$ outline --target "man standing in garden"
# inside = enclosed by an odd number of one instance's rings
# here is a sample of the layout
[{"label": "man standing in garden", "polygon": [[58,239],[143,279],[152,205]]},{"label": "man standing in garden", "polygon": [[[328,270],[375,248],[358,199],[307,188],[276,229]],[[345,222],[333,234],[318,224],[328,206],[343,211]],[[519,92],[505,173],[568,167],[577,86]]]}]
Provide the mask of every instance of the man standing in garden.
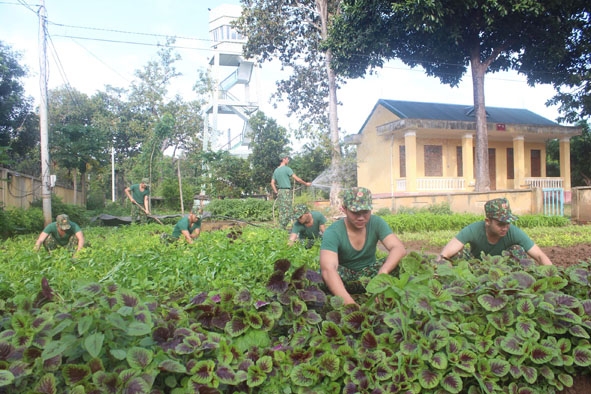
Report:
[{"label": "man standing in garden", "polygon": [[[446,260],[450,261],[460,258],[464,259],[479,258],[483,255],[501,256],[505,250],[510,253],[511,257],[518,261],[530,258],[543,265],[552,265],[551,261],[547,256],[530,238],[525,232],[511,224],[518,219],[511,211],[508,200],[504,198],[496,198],[485,203],[485,219],[471,224],[463,228],[443,249],[437,260],[438,261]],[[466,247],[467,243],[471,246]]]},{"label": "man standing in garden", "polygon": [[132,204],[131,209],[131,220],[133,223],[139,220],[144,225],[147,221],[147,215],[149,215],[149,196],[150,192],[149,185],[149,179],[144,177],[139,184],[133,184],[125,189],[125,192]]},{"label": "man standing in garden", "polygon": [[162,238],[168,241],[174,242],[178,240],[182,235],[186,242],[190,244],[199,237],[200,233],[201,225],[201,214],[198,206],[194,206],[188,216],[185,216],[178,221],[174,228],[171,237],[167,234],[163,234]]},{"label": "man standing in garden", "polygon": [[274,192],[277,196],[277,205],[279,220],[279,224],[282,229],[286,229],[292,217],[292,187],[291,178],[292,178],[299,183],[306,186],[311,186],[311,182],[306,182],[299,178],[288,165],[290,159],[288,153],[283,153],[280,157],[280,165],[274,171],[271,182],[271,186]]},{"label": "man standing in garden", "polygon": [[292,246],[298,238],[302,241],[306,241],[306,248],[310,249],[317,239],[321,238],[325,230],[326,217],[321,213],[317,211],[312,211],[304,204],[299,204],[295,206],[293,216],[294,222],[288,242],[289,246]]},{"label": "man standing in garden", "polygon": [[75,248],[75,254],[83,248],[85,240],[81,229],[77,223],[70,221],[67,214],[61,214],[56,217],[56,221],[46,226],[39,236],[35,244],[35,251],[39,251],[41,244],[43,244],[46,250],[50,252],[58,247],[65,247],[69,250],[73,251]]},{"label": "man standing in garden", "polygon": [[[345,282],[357,280],[363,276],[372,277],[382,273],[388,274],[392,272],[406,253],[405,247],[386,222],[380,217],[372,214],[372,196],[369,189],[361,187],[349,189],[344,192],[342,209],[345,214],[345,217],[329,226],[324,233],[320,251],[320,268],[323,279],[328,288],[333,295],[342,297],[346,304],[356,303],[345,287]],[[381,241],[388,253],[387,257],[382,260],[376,260],[377,241]]]}]

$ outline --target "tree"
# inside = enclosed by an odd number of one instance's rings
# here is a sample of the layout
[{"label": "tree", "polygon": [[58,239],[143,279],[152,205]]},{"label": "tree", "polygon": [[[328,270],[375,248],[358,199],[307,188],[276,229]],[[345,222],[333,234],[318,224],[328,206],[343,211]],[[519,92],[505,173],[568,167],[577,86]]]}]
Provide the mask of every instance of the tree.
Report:
[{"label": "tree", "polygon": [[[288,79],[277,82],[277,97],[286,96],[289,103],[289,115],[296,114],[300,119],[302,126],[301,131],[323,129],[328,122],[331,145],[331,155],[333,168],[340,168],[341,152],[337,111],[338,102],[337,98],[338,78],[332,66],[332,50],[324,44],[328,37],[328,32],[333,18],[339,13],[341,0],[242,0],[243,12],[237,23],[238,30],[249,40],[243,48],[246,58],[257,57],[263,62],[278,58],[284,68],[289,68],[293,71]],[[337,205],[340,180],[336,177],[331,188],[331,204]]]},{"label": "tree", "polygon": [[[559,110],[560,114],[559,121],[572,123],[591,118],[591,75],[589,68],[591,53],[591,12],[588,1],[578,0],[570,0],[566,2],[561,2],[557,5],[560,15],[550,22],[557,26],[540,33],[547,33],[545,37],[536,37],[537,41],[546,43],[533,48],[524,55],[520,71],[528,77],[528,82],[532,85],[538,83],[551,83],[557,91],[556,95],[548,101],[548,105],[560,105]],[[564,30],[558,40],[554,35],[556,29]]]},{"label": "tree", "polygon": [[252,143],[252,152],[249,157],[252,166],[253,176],[253,189],[269,190],[270,181],[274,170],[279,165],[281,152],[288,151],[289,142],[286,129],[278,125],[274,119],[267,118],[262,111],[258,111],[249,121],[250,126],[253,132]]},{"label": "tree", "polygon": [[335,70],[348,76],[358,77],[374,67],[380,67],[385,59],[399,58],[410,67],[422,66],[427,75],[438,77],[443,83],[456,86],[469,68],[472,76],[476,130],[476,191],[480,192],[489,190],[488,136],[486,119],[484,85],[485,73],[511,69],[525,71],[521,66],[530,51],[538,51],[554,44],[564,42],[570,31],[560,26],[561,16],[574,14],[582,2],[578,0],[559,2],[552,0],[452,0],[444,2],[427,2],[415,0],[344,0],[343,12],[334,24],[329,45],[333,49]]},{"label": "tree", "polygon": [[[32,97],[25,97],[25,90],[21,80],[27,74],[26,69],[18,63],[21,55],[0,41],[0,146],[2,150],[1,160],[2,164],[14,168],[18,168],[19,163],[31,157],[31,152],[39,145],[39,133],[37,116],[32,111]],[[38,175],[39,169],[30,175]]]},{"label": "tree", "polygon": [[80,175],[82,190],[86,190],[86,179],[85,175],[90,168],[100,168],[108,163],[110,143],[108,131],[95,126],[94,117],[97,112],[96,101],[91,100],[87,95],[68,87],[63,87],[49,92],[50,123],[50,133],[49,140],[52,161],[56,162],[59,167],[72,171],[72,181],[76,191],[77,185],[77,176]]}]

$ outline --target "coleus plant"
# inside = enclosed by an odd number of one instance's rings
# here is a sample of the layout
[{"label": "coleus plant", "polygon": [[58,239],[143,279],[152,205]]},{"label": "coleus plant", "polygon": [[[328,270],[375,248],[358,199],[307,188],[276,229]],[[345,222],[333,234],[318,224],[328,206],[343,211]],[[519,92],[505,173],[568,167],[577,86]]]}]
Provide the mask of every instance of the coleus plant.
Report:
[{"label": "coleus plant", "polygon": [[591,366],[591,307],[588,262],[565,268],[537,266],[525,261],[517,264],[505,257],[490,257],[483,260],[461,261],[453,266],[437,264],[428,257],[414,252],[403,260],[397,276],[381,275],[366,281],[367,294],[357,295],[358,305],[343,305],[342,299],[324,294],[319,273],[304,266],[293,268],[288,260],[278,260],[265,288],[227,287],[197,294],[185,304],[152,299],[118,287],[115,283],[85,284],[78,288],[74,302],[68,304],[44,282],[38,295],[16,297],[0,303],[1,319],[0,346],[0,392],[23,393],[324,393],[554,393],[572,385],[574,377]]}]

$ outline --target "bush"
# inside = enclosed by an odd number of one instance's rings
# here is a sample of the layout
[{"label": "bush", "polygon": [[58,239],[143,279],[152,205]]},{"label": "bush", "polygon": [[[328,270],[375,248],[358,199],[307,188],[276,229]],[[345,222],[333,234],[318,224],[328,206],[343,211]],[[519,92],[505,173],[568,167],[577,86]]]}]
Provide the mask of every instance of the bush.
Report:
[{"label": "bush", "polygon": [[[76,223],[81,226],[87,225],[89,223],[89,219],[87,216],[86,210],[84,207],[76,205],[64,203],[61,198],[55,195],[52,195],[52,220],[55,220],[56,216],[60,214],[67,214],[70,220]],[[42,200],[35,200],[30,204],[31,208],[38,208],[42,209]]]},{"label": "bush", "polygon": [[211,212],[212,216],[217,216],[235,219],[258,221],[271,221],[273,218],[273,202],[260,199],[246,198],[248,199],[232,199],[214,200],[209,203],[205,208],[206,211]]},{"label": "bush", "polygon": [[17,234],[32,233],[37,233],[43,230],[44,226],[44,219],[42,210],[38,208],[25,209],[21,208],[11,208],[1,211],[0,218],[1,222],[0,226],[2,237],[9,237]]}]

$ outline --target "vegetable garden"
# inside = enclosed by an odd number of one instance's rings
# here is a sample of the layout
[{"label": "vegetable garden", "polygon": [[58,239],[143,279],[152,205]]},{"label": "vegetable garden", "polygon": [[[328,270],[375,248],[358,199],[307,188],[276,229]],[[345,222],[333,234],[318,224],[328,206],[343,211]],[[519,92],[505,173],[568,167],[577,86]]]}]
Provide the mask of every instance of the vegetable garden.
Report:
[{"label": "vegetable garden", "polygon": [[[318,269],[318,246],[306,250],[301,244],[288,249],[285,231],[245,225],[214,231],[204,231],[196,244],[161,244],[159,234],[172,228],[155,225],[83,229],[90,244],[74,260],[66,250],[35,253],[32,248],[36,234],[13,237],[1,242],[0,273],[0,393],[387,393],[557,393],[573,385],[575,378],[588,372],[591,364],[591,261],[574,261],[568,266],[537,266],[527,262],[515,263],[503,257],[461,262],[455,266],[437,265],[429,251],[438,250],[463,223],[437,226],[440,220],[400,215],[385,218],[407,245],[422,245],[412,249],[393,275],[364,280],[367,292],[356,295],[359,305],[343,305],[340,299],[326,295]],[[591,244],[591,229],[587,226],[572,226],[561,222],[525,229],[540,246]],[[435,231],[407,231],[424,221]]]}]

